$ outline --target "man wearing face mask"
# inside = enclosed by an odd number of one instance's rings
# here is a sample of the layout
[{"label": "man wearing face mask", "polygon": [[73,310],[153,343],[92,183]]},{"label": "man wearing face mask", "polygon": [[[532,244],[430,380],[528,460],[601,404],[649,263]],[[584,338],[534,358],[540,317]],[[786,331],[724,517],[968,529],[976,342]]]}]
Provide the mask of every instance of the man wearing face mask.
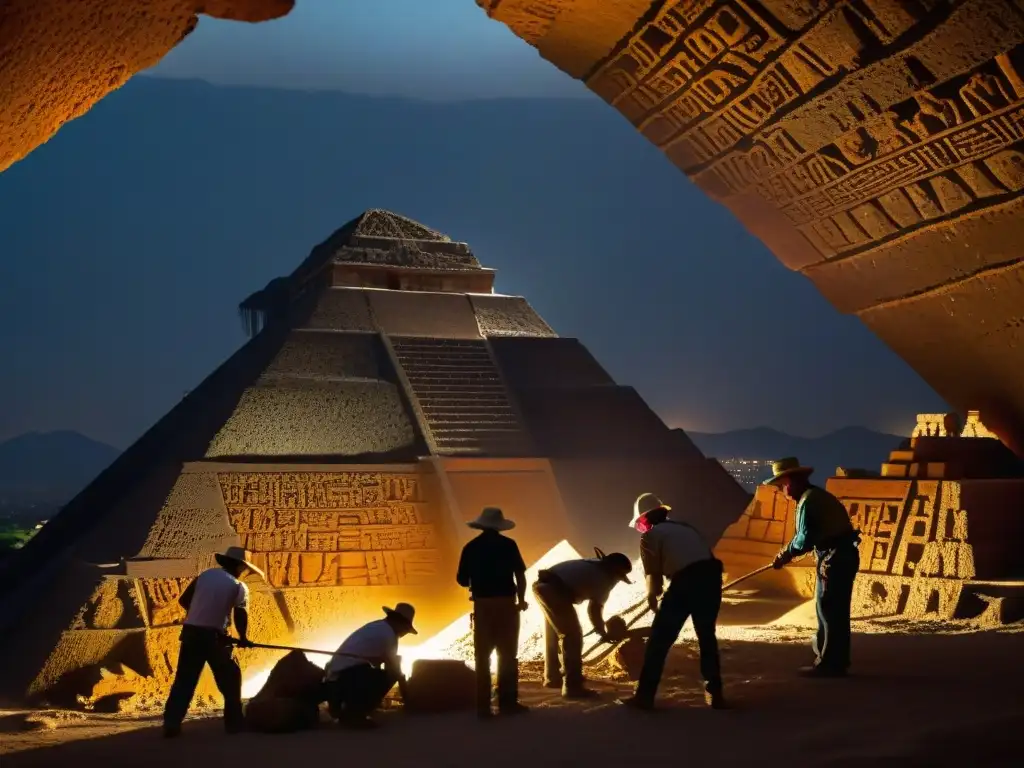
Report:
[{"label": "man wearing face mask", "polygon": [[[725,708],[715,624],[721,607],[723,565],[713,554],[702,534],[689,524],[668,518],[670,508],[653,494],[644,493],[636,501],[630,526],[641,533],[641,559],[647,578],[649,607],[655,614],[641,672],[634,696],[619,701],[624,705],[645,710],[651,710],[667,656],[687,619],[691,617],[699,646],[701,674],[705,682],[705,702],[714,709]],[[665,577],[669,578],[670,584],[659,604]]]},{"label": "man wearing face mask", "polygon": [[814,550],[817,559],[816,576],[816,605],[818,626],[812,645],[815,655],[814,664],[799,671],[809,677],[841,677],[846,675],[850,662],[851,631],[850,620],[853,586],[859,567],[859,532],[853,527],[848,511],[837,498],[824,489],[809,483],[813,468],[802,466],[794,456],[773,463],[773,475],[764,484],[774,485],[797,503],[795,533],[788,545],[780,551],[773,562],[773,568],[780,569],[798,556]]}]

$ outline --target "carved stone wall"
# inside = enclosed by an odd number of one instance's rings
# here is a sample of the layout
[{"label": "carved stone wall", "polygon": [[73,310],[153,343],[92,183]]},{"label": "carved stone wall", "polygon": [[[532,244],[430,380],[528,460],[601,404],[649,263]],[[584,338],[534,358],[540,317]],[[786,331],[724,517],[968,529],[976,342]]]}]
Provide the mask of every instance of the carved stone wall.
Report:
[{"label": "carved stone wall", "polygon": [[273,587],[326,586],[374,586],[424,583],[438,574],[441,545],[433,511],[425,498],[421,475],[376,472],[294,473],[240,473],[220,474],[220,481],[231,524],[242,538],[246,548],[253,552],[254,563],[265,571]]}]

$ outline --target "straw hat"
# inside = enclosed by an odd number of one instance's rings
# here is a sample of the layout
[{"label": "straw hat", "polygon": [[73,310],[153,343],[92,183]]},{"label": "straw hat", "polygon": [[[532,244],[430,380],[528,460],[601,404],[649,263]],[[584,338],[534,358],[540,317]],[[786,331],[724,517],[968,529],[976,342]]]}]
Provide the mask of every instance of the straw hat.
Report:
[{"label": "straw hat", "polygon": [[505,518],[502,509],[495,507],[486,507],[482,511],[478,518],[467,523],[468,527],[480,530],[485,530],[504,531],[513,529],[515,525],[514,521]]},{"label": "straw hat", "polygon": [[415,615],[415,608],[410,604],[402,602],[396,605],[393,609],[382,605],[382,609],[388,618],[395,618],[400,620],[406,624],[411,634],[418,634],[417,630],[414,628],[413,623]]},{"label": "straw hat", "polygon": [[651,493],[644,493],[639,496],[634,504],[633,517],[629,524],[630,527],[635,529],[638,522],[641,518],[650,512],[661,509],[661,510],[670,511],[671,507],[661,501],[659,497]]},{"label": "straw hat", "polygon": [[773,476],[763,481],[763,485],[773,485],[783,478],[791,475],[808,474],[808,475],[814,471],[812,467],[803,466],[796,457],[787,457],[774,462],[772,468]]},{"label": "straw hat", "polygon": [[216,553],[214,556],[218,564],[225,567],[234,566],[240,564],[245,568],[264,579],[266,578],[264,572],[256,566],[250,560],[251,554],[241,546],[230,546],[222,553]]}]

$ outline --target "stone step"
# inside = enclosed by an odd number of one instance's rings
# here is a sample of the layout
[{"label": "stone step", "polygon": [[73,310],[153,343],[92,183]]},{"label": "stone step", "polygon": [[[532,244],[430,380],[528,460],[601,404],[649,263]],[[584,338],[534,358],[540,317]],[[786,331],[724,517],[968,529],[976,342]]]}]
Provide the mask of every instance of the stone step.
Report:
[{"label": "stone step", "polygon": [[401,366],[409,374],[420,374],[425,372],[441,374],[486,375],[494,376],[498,374],[495,366],[486,363],[468,365],[464,364],[410,364],[404,361]]},{"label": "stone step", "polygon": [[417,382],[412,382],[414,390],[418,393],[431,394],[442,394],[447,392],[456,393],[463,393],[500,394],[508,396],[504,386],[499,383],[490,382],[484,383],[442,382]]}]

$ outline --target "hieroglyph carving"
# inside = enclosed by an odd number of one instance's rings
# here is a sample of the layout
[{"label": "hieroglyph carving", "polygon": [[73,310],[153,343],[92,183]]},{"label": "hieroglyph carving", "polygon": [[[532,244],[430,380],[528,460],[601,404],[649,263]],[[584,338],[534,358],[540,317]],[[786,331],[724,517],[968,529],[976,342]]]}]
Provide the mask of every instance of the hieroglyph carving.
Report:
[{"label": "hieroglyph carving", "polygon": [[912,483],[903,502],[860,500],[844,500],[855,527],[861,531],[861,572],[896,576],[942,578],[963,580],[973,578],[975,571],[972,546],[968,543],[967,524],[967,511],[960,508],[960,487],[958,483],[946,481],[917,481]]},{"label": "hieroglyph carving", "polygon": [[[983,4],[978,0],[928,0],[917,4],[886,0],[798,0],[781,3],[757,3],[740,0],[669,0],[586,79],[589,86],[621,111],[709,193],[727,202],[733,195],[756,194],[781,210],[825,258],[859,252],[920,226],[1008,200],[1024,189],[1024,86],[1021,69],[1024,22],[1019,0]],[[962,37],[971,55],[952,58],[935,74],[914,54],[918,46],[948,46]],[[979,41],[968,27],[979,12],[988,14],[1001,32]]]},{"label": "hieroglyph carving", "polygon": [[137,579],[136,584],[141,596],[140,602],[145,606],[146,619],[149,626],[153,628],[177,624],[184,620],[185,611],[177,601],[191,580],[186,578],[161,578],[159,579]]},{"label": "hieroglyph carving", "polygon": [[342,473],[235,473],[219,475],[230,522],[254,557],[255,564],[265,570],[272,587],[320,586],[360,586],[422,583],[438,573],[438,535],[418,475],[346,472]]}]

